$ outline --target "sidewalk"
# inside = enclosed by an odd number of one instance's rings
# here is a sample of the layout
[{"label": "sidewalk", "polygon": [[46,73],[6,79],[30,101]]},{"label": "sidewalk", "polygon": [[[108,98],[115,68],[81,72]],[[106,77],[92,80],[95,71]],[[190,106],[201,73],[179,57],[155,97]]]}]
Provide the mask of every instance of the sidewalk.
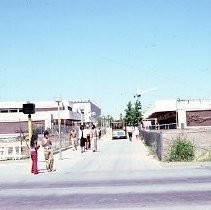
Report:
[{"label": "sidewalk", "polygon": [[[39,175],[35,175],[30,173],[31,165],[31,160],[29,159],[22,160],[0,161],[0,182],[14,182],[37,181],[35,182],[53,180],[55,181],[65,179],[66,176],[70,176],[71,170],[74,170],[76,166],[84,163],[84,160],[93,161],[93,151],[88,151],[81,155],[80,146],[77,151],[73,151],[71,148],[61,152],[64,159],[60,160],[60,154],[59,152],[54,155],[54,168],[57,170],[54,172],[47,172],[45,165],[45,161],[42,160],[38,162]],[[211,162],[172,163],[166,163],[160,162],[148,154],[148,150],[140,140],[138,141],[134,139],[133,142],[128,143],[128,140],[120,140],[126,145],[132,145],[136,146],[134,151],[134,147],[124,147],[123,152],[125,154],[131,154],[132,150],[133,152],[132,158],[134,158],[130,166],[137,169],[137,171],[142,170],[164,169],[192,168],[196,168],[207,167],[211,168]],[[107,136],[103,136],[101,140],[99,140],[99,147],[101,150],[101,152],[95,154],[96,159],[100,161],[103,158],[113,158],[113,156],[108,156],[107,152],[109,147],[113,152],[110,154],[114,154],[117,148],[119,140],[109,140]],[[108,171],[109,169],[109,160],[103,167],[103,172],[106,168],[108,163]],[[117,166],[116,171],[119,167],[122,169],[128,165],[126,161],[124,166]],[[95,166],[90,165],[90,169]],[[108,146],[112,144],[115,146]]]},{"label": "sidewalk", "polygon": [[[60,154],[59,150],[55,151],[54,154],[54,167],[55,171],[53,172],[48,172],[46,169],[46,165],[44,159],[44,151],[38,151],[38,166],[39,174],[37,175],[31,174],[31,159],[13,160],[0,161],[0,182],[9,181],[17,182],[20,181],[34,179],[33,177],[39,177],[38,180],[45,179],[50,175],[51,177],[54,176],[61,176],[61,174],[67,173],[71,167],[71,166],[76,164],[81,161],[81,159],[85,157],[82,155],[80,150],[80,146],[78,146],[78,150],[73,152],[72,147],[70,147],[66,149],[61,151],[62,157],[62,161],[60,158]],[[99,141],[99,143],[106,141],[107,135],[103,135]],[[39,153],[43,153],[43,157],[40,158]],[[91,151],[86,152],[90,152],[91,154]],[[45,175],[47,174],[48,176]]]},{"label": "sidewalk", "polygon": [[67,149],[69,150],[62,151],[62,155],[63,159],[61,161],[60,158],[60,154],[58,153],[54,155],[54,167],[55,171],[51,172],[46,171],[46,166],[45,161],[38,161],[38,166],[39,172],[38,176],[31,173],[31,160],[29,159],[23,160],[1,161],[0,164],[0,186],[2,182],[3,183],[11,184],[12,186],[12,183],[40,183],[44,182],[46,183],[51,182],[55,182],[64,180],[68,180],[70,178],[71,168],[79,163],[85,159],[90,155],[92,155],[91,151],[86,152],[85,154],[81,154],[80,149],[76,151],[72,151],[72,149]]}]

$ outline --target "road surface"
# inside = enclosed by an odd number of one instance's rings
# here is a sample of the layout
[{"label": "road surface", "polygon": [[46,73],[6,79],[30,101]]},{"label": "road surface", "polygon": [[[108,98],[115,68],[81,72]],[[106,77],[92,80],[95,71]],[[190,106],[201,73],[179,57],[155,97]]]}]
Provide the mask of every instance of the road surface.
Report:
[{"label": "road surface", "polygon": [[98,144],[99,152],[88,151],[83,154],[78,151],[67,150],[63,152],[64,160],[58,160],[59,155],[55,156],[55,162],[56,172],[50,173],[45,171],[44,163],[39,163],[40,169],[40,174],[36,175],[28,174],[29,164],[27,160],[7,163],[5,162],[0,164],[0,209],[211,209],[211,166],[201,166],[203,165],[167,167],[148,154],[147,150],[141,141],[115,140],[104,139]]}]

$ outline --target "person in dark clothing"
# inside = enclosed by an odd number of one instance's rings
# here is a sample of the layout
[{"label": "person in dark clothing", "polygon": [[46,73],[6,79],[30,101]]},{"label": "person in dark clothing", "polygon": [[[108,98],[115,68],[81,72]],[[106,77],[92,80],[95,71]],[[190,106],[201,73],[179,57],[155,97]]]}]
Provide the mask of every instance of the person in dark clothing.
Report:
[{"label": "person in dark clothing", "polygon": [[81,153],[85,152],[85,148],[86,138],[84,132],[84,126],[82,125],[80,126],[79,135],[80,145],[81,149]]},{"label": "person in dark clothing", "polygon": [[91,149],[91,129],[89,125],[87,125],[84,131],[85,131],[86,135],[86,147],[87,151],[89,149]]},{"label": "person in dark clothing", "polygon": [[101,129],[99,128],[98,134],[98,138],[101,139]]},{"label": "person in dark clothing", "polygon": [[129,140],[132,141],[132,139],[133,131],[131,126],[128,126],[127,128]]}]

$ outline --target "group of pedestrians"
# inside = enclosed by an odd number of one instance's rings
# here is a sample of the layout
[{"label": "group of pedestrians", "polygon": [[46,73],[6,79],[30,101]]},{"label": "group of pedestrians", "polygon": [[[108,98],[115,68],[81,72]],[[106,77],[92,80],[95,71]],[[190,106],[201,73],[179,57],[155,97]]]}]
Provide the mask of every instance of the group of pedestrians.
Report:
[{"label": "group of pedestrians", "polygon": [[48,172],[50,172],[54,170],[53,168],[54,160],[53,152],[52,147],[52,142],[49,137],[49,133],[47,130],[44,132],[44,136],[41,142],[38,143],[38,135],[36,134],[32,134],[31,140],[30,143],[30,154],[32,162],[31,173],[36,174],[34,175],[38,174],[38,149],[42,146],[44,150],[44,155],[46,164],[46,168]]},{"label": "group of pedestrians", "polygon": [[[95,125],[91,125],[86,125],[88,126],[81,125],[79,129],[78,129],[74,127],[70,130],[70,138],[72,146],[74,151],[77,150],[79,145],[80,145],[81,150],[81,154],[87,150],[91,150],[94,152],[98,151],[97,150],[97,140],[101,138],[101,130],[97,130]],[[54,158],[53,153],[52,142],[49,136],[49,132],[46,130],[41,141],[38,141],[38,135],[33,133],[31,138],[30,145],[30,155],[32,162],[31,173],[36,174],[38,174],[38,150],[41,150],[41,146],[42,147],[44,151],[43,151],[46,165],[46,170],[49,172],[54,171],[53,167],[54,165]]]},{"label": "group of pedestrians", "polygon": [[[97,139],[101,137],[101,131],[96,129],[96,127],[93,123],[93,125],[86,125],[88,126],[81,125],[79,130],[77,131],[74,127],[71,131],[70,134],[70,138],[72,142],[73,148],[73,150],[77,150],[77,146],[80,145],[81,153],[83,153],[87,150],[91,150],[94,152],[98,151],[97,150]],[[79,140],[79,145],[78,143]]]}]

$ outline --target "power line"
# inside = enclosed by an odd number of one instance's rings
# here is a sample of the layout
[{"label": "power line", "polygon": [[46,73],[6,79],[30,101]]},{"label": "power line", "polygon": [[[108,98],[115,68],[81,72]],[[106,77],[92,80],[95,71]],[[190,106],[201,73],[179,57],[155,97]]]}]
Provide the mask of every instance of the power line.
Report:
[{"label": "power line", "polygon": [[197,86],[192,84],[193,83],[187,83],[187,82],[180,79],[178,79],[174,77],[172,77],[165,75],[157,73],[155,70],[151,70],[151,69],[144,70],[141,68],[124,62],[116,60],[112,58],[107,57],[103,57],[101,58],[112,63],[126,67],[130,69],[140,70],[142,71],[146,71],[151,74],[152,74],[153,77],[156,78],[155,76],[156,76],[163,79],[170,81],[172,81],[178,84],[187,86],[192,87],[198,90],[205,92],[209,94],[211,94],[211,91],[208,90]]}]

